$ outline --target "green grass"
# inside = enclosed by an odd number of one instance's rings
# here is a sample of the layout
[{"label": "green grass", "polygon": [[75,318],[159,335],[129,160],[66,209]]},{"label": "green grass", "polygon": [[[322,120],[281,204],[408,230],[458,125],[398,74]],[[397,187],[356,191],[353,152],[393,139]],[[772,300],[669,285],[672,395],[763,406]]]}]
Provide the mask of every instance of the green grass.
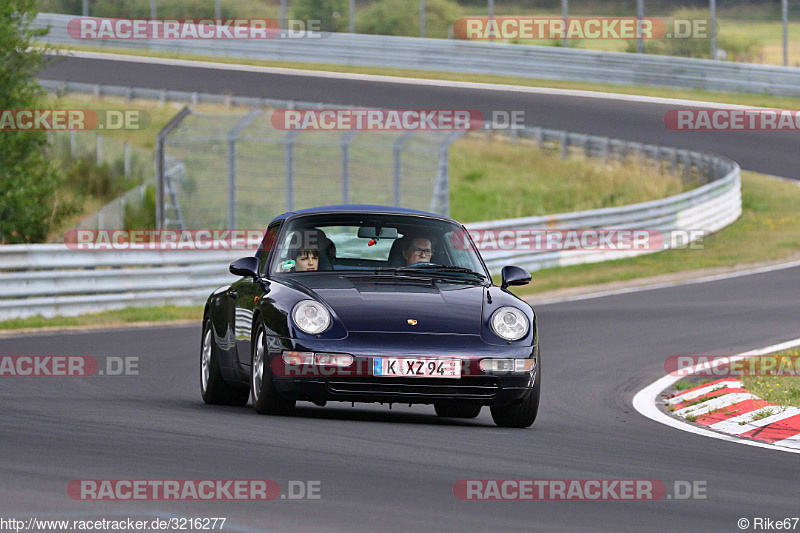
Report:
[{"label": "green grass", "polygon": [[[800,378],[796,368],[793,375],[763,375],[743,376],[742,381],[744,387],[753,394],[776,405],[800,407]],[[771,355],[777,358],[784,356],[800,357],[800,346]]]},{"label": "green grass", "polygon": [[531,284],[513,289],[517,295],[529,295],[555,289],[630,280],[644,277],[718,267],[732,267],[738,265],[773,260],[787,259],[800,251],[800,212],[797,208],[800,203],[800,188],[796,183],[777,180],[751,172],[742,172],[743,213],[738,220],[719,232],[702,240],[702,249],[677,249],[625,259],[534,271]]},{"label": "green grass", "polygon": [[677,391],[682,391],[690,389],[698,385],[685,380],[680,380],[673,385],[673,389]]},{"label": "green grass", "polygon": [[[124,109],[129,110],[140,110],[146,112],[150,119],[150,123],[141,129],[119,130],[107,130],[99,131],[103,136],[122,141],[127,141],[131,144],[150,150],[155,149],[155,141],[157,133],[169,122],[185,104],[181,103],[170,102],[160,105],[157,101],[143,100],[138,99],[127,102],[122,98],[110,97],[96,98],[92,95],[71,93],[57,97],[51,93],[46,99],[47,105],[62,109],[90,109],[96,111],[103,111]],[[197,105],[192,108],[201,111],[217,110],[218,106],[209,106]]]},{"label": "green grass", "polygon": [[789,109],[800,109],[800,98],[776,96],[765,94],[722,93],[691,89],[682,89],[628,85],[621,85],[526,78],[506,76],[478,75],[469,73],[452,73],[422,70],[335,65],[307,62],[264,61],[251,59],[139,50],[90,46],[63,46],[65,50],[79,50],[188,60],[294,69],[418,78],[424,79],[514,85],[519,86],[592,91],[702,101],[708,101],[749,106]]},{"label": "green grass", "polygon": [[181,320],[202,320],[203,306],[182,306],[164,305],[166,306],[142,307],[132,307],[98,313],[67,317],[46,318],[39,316],[0,321],[0,331],[7,331],[46,328],[51,328],[93,326],[101,326],[106,327],[128,325],[136,323],[165,322]]},{"label": "green grass", "polygon": [[749,420],[744,420],[739,422],[739,425],[746,425],[753,422],[769,417],[777,412],[773,409],[766,407],[758,410],[752,414]]},{"label": "green grass", "polygon": [[581,155],[562,160],[558,152],[537,148],[534,142],[527,140],[512,144],[506,139],[495,137],[488,140],[484,134],[475,133],[454,143],[450,155],[451,216],[462,222],[469,222],[539,215],[625,205],[675,195],[688,188],[677,175],[661,173],[651,162],[633,159],[623,162],[588,159]]}]

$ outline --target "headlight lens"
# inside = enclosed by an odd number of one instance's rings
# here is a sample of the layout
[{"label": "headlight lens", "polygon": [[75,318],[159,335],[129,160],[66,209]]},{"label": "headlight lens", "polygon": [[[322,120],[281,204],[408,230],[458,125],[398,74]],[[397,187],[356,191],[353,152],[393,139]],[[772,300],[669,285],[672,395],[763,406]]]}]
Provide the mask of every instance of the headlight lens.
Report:
[{"label": "headlight lens", "polygon": [[501,307],[493,313],[490,321],[493,331],[500,337],[509,341],[513,341],[518,340],[527,334],[529,327],[528,319],[523,312],[518,309],[511,307]]},{"label": "headlight lens", "polygon": [[331,323],[331,318],[329,313],[325,307],[316,301],[310,300],[305,300],[296,304],[292,313],[292,317],[295,324],[299,329],[308,334],[315,335],[323,332],[328,329]]}]

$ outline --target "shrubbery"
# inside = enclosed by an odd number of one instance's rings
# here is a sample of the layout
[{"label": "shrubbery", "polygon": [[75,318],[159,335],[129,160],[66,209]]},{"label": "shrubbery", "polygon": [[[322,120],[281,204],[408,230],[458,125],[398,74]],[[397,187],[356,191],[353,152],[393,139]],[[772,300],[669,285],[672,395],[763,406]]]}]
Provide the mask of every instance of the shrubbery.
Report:
[{"label": "shrubbery", "polygon": [[347,31],[349,23],[348,4],[346,0],[296,0],[291,4],[294,6],[293,13],[293,18],[300,20],[320,20],[320,30],[324,32],[340,32]]},{"label": "shrubbery", "polygon": [[[706,26],[706,36],[702,38],[664,38],[657,40],[645,41],[645,53],[697,58],[711,58],[711,40],[710,13],[707,9],[683,8],[672,12],[667,22],[666,35],[675,34],[674,20],[695,20],[700,19],[710,21]],[[724,50],[727,61],[760,62],[763,58],[763,45],[755,38],[718,31],[717,36],[717,50]],[[637,40],[628,40],[626,51],[631,52],[637,52]]]},{"label": "shrubbery", "polygon": [[[3,131],[0,135],[0,243],[42,242],[51,227],[58,224],[67,215],[68,211],[55,195],[63,181],[58,165],[47,158],[47,137],[45,131]],[[43,49],[30,49],[32,42],[47,32],[30,28],[36,13],[35,0],[3,0],[0,4],[0,101],[0,109],[32,109],[44,107],[42,101],[44,94],[36,78],[47,57]]]},{"label": "shrubbery", "polygon": [[[359,33],[408,36],[419,36],[419,0],[379,0],[357,13],[356,28]],[[426,37],[448,37],[452,24],[462,16],[462,10],[458,3],[452,0],[426,0]]]}]

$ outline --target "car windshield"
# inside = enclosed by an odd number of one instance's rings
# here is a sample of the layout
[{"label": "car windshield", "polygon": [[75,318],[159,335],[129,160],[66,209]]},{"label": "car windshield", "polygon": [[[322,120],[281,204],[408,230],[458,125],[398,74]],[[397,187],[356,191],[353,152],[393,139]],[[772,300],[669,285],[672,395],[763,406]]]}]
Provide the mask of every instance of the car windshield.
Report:
[{"label": "car windshield", "polygon": [[271,273],[276,274],[301,272],[306,273],[333,271],[403,274],[416,273],[435,276],[484,278],[488,276],[469,237],[460,225],[447,221],[411,215],[374,215],[358,213],[311,215],[295,218],[286,224],[269,268]]}]

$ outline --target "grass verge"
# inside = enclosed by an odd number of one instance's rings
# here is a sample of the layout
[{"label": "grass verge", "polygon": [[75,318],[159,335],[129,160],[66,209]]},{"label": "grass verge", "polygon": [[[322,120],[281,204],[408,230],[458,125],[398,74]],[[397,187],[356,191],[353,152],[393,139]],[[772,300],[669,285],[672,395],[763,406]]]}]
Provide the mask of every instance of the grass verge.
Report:
[{"label": "grass verge", "polygon": [[540,150],[532,140],[520,140],[514,145],[505,138],[494,137],[488,140],[484,134],[474,133],[452,144],[450,156],[450,190],[451,216],[461,222],[503,219],[618,206],[663,198],[677,194],[692,187],[676,175],[663,172],[652,161],[630,158],[623,162],[610,160],[588,159],[581,155],[562,160],[558,152],[544,148]]},{"label": "grass verge", "polygon": [[157,323],[177,321],[194,320],[199,322],[202,318],[203,306],[182,306],[164,305],[166,306],[142,307],[133,307],[77,316],[46,318],[39,316],[0,321],[0,331],[20,331],[36,329],[63,328],[83,328],[123,326],[138,323]]},{"label": "grass verge", "polygon": [[779,180],[751,172],[742,172],[743,213],[736,222],[719,232],[703,239],[701,249],[677,249],[625,259],[541,270],[533,273],[532,284],[514,289],[515,294],[524,296],[562,288],[601,284],[659,275],[719,267],[733,267],[737,265],[787,259],[800,252],[800,211],[796,210],[800,202],[800,188],[797,183]]},{"label": "grass verge", "polygon": [[[759,363],[780,370],[780,374],[795,374],[793,375],[759,375],[745,376],[741,379],[743,386],[753,394],[765,400],[780,406],[791,406],[800,407],[800,374],[796,366],[800,358],[800,346],[766,356],[761,357]],[[776,361],[767,361],[772,358]]]}]

